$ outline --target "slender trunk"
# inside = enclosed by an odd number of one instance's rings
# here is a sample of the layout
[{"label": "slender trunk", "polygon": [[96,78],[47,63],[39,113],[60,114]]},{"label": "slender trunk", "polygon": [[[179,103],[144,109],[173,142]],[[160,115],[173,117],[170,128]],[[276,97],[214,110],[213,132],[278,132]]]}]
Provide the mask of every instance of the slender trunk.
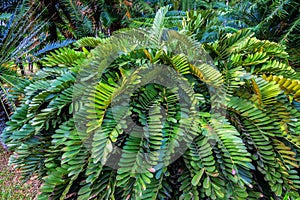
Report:
[{"label": "slender trunk", "polygon": [[18,63],[18,67],[20,68],[21,74],[22,75],[23,75],[24,77],[25,73],[24,67],[22,63]]}]

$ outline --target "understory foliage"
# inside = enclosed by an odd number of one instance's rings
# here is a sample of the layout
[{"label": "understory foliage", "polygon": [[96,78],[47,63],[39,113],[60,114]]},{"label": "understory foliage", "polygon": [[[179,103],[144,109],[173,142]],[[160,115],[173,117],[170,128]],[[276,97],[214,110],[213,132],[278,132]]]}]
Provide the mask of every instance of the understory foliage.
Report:
[{"label": "understory foliage", "polygon": [[[294,102],[300,101],[300,84],[299,75],[288,63],[288,56],[283,46],[276,43],[255,38],[250,30],[244,29],[231,34],[221,32],[215,42],[202,45],[190,36],[183,35],[173,30],[166,30],[163,25],[167,8],[162,8],[158,12],[150,29],[146,30],[120,31],[119,34],[108,39],[85,38],[75,42],[79,50],[63,47],[43,59],[44,68],[38,72],[34,79],[22,82],[11,94],[10,99],[22,98],[21,104],[12,116],[2,136],[3,140],[14,153],[10,159],[10,164],[16,164],[26,179],[35,174],[44,180],[39,199],[234,199],[257,199],[261,197],[280,199],[287,194],[293,199],[299,197],[300,182],[299,173],[300,117]],[[159,74],[163,74],[167,80],[154,82]],[[163,85],[164,82],[173,82],[183,84]],[[90,52],[89,48],[99,46]],[[206,53],[213,59],[208,59]]]},{"label": "understory foliage", "polygon": [[6,98],[10,86],[18,87],[17,84],[23,81],[21,77],[26,75],[25,70],[28,66],[29,70],[33,73],[33,62],[37,62],[45,53],[64,46],[71,44],[74,40],[67,40],[56,42],[46,43],[47,34],[43,30],[47,23],[40,23],[40,14],[35,16],[36,7],[30,7],[26,0],[21,1],[12,0],[8,1],[2,1],[0,4],[0,93],[4,95],[0,98],[1,105],[6,112],[9,119],[9,113],[15,109],[14,102],[9,102]]},{"label": "understory foliage", "polygon": [[239,1],[236,5],[231,7],[229,14],[231,17],[237,21],[243,22],[245,26],[250,27],[256,32],[256,36],[260,39],[266,39],[277,42],[283,45],[287,46],[287,51],[291,57],[289,59],[292,65],[299,68],[299,53],[300,45],[299,41],[300,21],[300,5],[299,1],[282,0],[255,0],[253,1]]}]

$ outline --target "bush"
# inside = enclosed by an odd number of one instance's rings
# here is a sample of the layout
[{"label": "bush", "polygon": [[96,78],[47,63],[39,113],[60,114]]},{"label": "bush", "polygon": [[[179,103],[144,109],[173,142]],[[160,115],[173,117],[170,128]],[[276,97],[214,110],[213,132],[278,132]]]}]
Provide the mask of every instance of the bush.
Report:
[{"label": "bush", "polygon": [[[273,42],[258,40],[247,30],[242,30],[232,34],[221,34],[216,42],[202,45],[213,59],[208,59],[200,44],[191,37],[182,35],[174,31],[164,29],[163,25],[166,9],[162,8],[158,13],[150,30],[139,30],[125,31],[107,40],[94,40],[100,45],[90,53],[83,47],[83,52],[65,48],[48,57],[44,63],[51,66],[39,72],[34,80],[27,82],[20,91],[23,96],[22,104],[13,115],[3,135],[4,141],[14,153],[10,162],[16,164],[27,178],[36,172],[44,181],[39,199],[226,199],[257,199],[263,196],[279,198],[287,193],[294,199],[298,197],[300,185],[299,176],[299,113],[294,106],[293,101],[299,101],[300,87],[299,76],[287,62],[288,55],[283,47]],[[78,42],[79,47],[85,46]]]}]

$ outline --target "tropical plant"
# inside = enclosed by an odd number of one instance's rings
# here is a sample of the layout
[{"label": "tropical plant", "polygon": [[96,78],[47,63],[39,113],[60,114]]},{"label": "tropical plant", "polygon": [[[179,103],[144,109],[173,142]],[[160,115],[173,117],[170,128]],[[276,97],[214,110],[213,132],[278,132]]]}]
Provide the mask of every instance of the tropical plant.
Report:
[{"label": "tropical plant", "polygon": [[248,27],[253,29],[259,39],[266,39],[277,42],[283,45],[287,45],[287,50],[290,56],[291,65],[299,67],[299,58],[298,60],[300,46],[299,42],[300,18],[300,5],[298,1],[284,0],[283,1],[279,0],[272,1],[270,0],[264,0],[262,1],[241,1],[234,6],[230,7],[230,12],[229,10],[228,15],[241,23],[242,23]]},{"label": "tropical plant", "polygon": [[103,37],[104,35],[108,35],[124,26],[120,21],[133,17],[137,17],[154,11],[147,3],[142,0],[131,2],[133,1],[121,0],[80,0],[45,0],[39,1],[35,0],[31,0],[31,4],[35,7],[38,7],[36,14],[42,12],[41,19],[42,21],[49,22],[46,27],[46,30],[50,33],[49,39],[52,41],[56,41],[62,38],[77,39],[84,37]]},{"label": "tropical plant", "polygon": [[[181,22],[185,19],[186,15],[186,13],[187,12],[174,10],[172,11],[167,12],[165,19],[164,26],[167,28],[176,30],[180,30],[182,26],[183,23]],[[155,14],[151,14],[149,15],[145,15],[142,17],[131,18],[124,22],[130,28],[150,28],[154,22]]]},{"label": "tropical plant", "polygon": [[[20,73],[23,77],[25,74],[25,69],[24,64],[28,63],[31,69],[33,61],[38,61],[43,54],[54,49],[68,45],[74,42],[73,40],[66,40],[59,42],[45,43],[47,36],[43,31],[45,24],[38,23],[41,15],[35,16],[35,7],[30,7],[27,1],[23,0],[12,12],[10,9],[15,1],[8,2],[4,1],[1,8],[5,8],[8,10],[0,15],[0,90],[7,96],[7,89],[11,86],[16,86],[20,81]],[[3,104],[6,102],[12,106],[10,110],[12,111],[15,109],[14,102],[7,102],[5,96],[4,98],[5,102],[1,100],[1,104],[8,114],[11,112],[6,109],[8,107]]]},{"label": "tropical plant", "polygon": [[19,4],[22,4],[22,0],[2,0],[0,3],[0,13],[6,13],[6,12],[10,13],[14,13],[16,8]]},{"label": "tropical plant", "polygon": [[[166,15],[164,26],[168,28],[180,31],[182,33],[192,36],[197,40],[203,43],[213,42],[219,38],[219,32],[233,33],[240,29],[247,27],[247,25],[241,21],[236,20],[229,14],[230,12],[226,11],[223,7],[215,9],[208,7],[204,9],[193,10],[188,12],[180,11],[169,11]],[[132,18],[128,20],[129,24],[128,26],[132,28],[151,27],[154,20],[154,16],[149,15],[138,18]]]},{"label": "tropical plant", "polygon": [[[30,11],[26,9],[25,4],[20,5],[17,10],[11,11],[14,1],[9,2],[3,1],[0,9],[7,9],[6,12],[1,13],[0,18],[0,87],[1,93],[7,94],[7,87],[14,85],[19,81],[17,71],[18,67],[24,75],[24,68],[21,62],[21,58],[33,50],[35,46],[37,46],[42,38],[41,30],[42,26],[37,26],[35,19],[31,19],[32,15]],[[1,99],[1,105],[5,111],[8,118],[10,112],[5,105],[6,99],[5,97]]]},{"label": "tropical plant", "polygon": [[[299,147],[300,117],[293,102],[300,100],[300,84],[298,73],[287,63],[288,55],[282,45],[269,41],[256,39],[250,31],[245,29],[232,34],[221,33],[217,41],[202,45],[214,60],[208,59],[200,44],[190,36],[185,36],[173,30],[166,30],[163,25],[167,9],[163,8],[158,11],[151,29],[126,31],[107,39],[98,39],[86,38],[76,43],[84,52],[67,48],[58,50],[45,58],[44,63],[47,67],[38,72],[37,77],[23,84],[23,90],[16,90],[12,98],[23,96],[22,103],[11,118],[3,134],[2,139],[14,153],[10,160],[20,168],[26,178],[35,173],[44,180],[39,199],[216,199],[257,199],[261,197],[280,199],[287,194],[293,199],[299,198]],[[84,46],[90,44],[98,47],[90,53]]]},{"label": "tropical plant", "polygon": [[221,9],[217,10],[211,9],[207,9],[205,10],[191,11],[186,13],[186,17],[183,20],[181,31],[189,35],[193,35],[196,39],[202,43],[206,43],[216,41],[219,37],[220,32],[231,33],[238,32],[236,31],[243,28],[242,24],[238,24],[233,20],[227,17],[227,12]]}]

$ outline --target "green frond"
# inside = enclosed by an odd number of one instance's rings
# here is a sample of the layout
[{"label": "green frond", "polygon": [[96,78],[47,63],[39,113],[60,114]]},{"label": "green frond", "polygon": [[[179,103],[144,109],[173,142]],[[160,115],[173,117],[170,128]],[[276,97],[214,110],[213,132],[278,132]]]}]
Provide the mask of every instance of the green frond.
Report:
[{"label": "green frond", "polygon": [[[64,123],[57,129],[55,134],[52,135],[52,143],[53,145],[46,154],[47,158],[45,161],[45,165],[49,172],[41,189],[42,193],[37,199],[48,199],[51,195],[51,198],[58,199],[65,199],[70,192],[75,189],[73,185],[84,171],[84,167],[87,162],[87,157],[89,153],[84,145],[82,139],[75,129],[74,122],[71,120]],[[61,160],[60,162],[54,163],[52,158],[57,158]],[[57,191],[55,195],[52,194],[53,189]],[[57,151],[57,149],[63,149],[63,151]]]},{"label": "green frond", "polygon": [[[57,159],[57,153],[53,150],[54,155],[48,155],[48,151],[51,145],[51,137],[62,123],[66,122],[72,115],[72,106],[73,89],[72,87],[75,81],[75,74],[66,68],[52,67],[54,68],[44,68],[37,73],[34,80],[29,80],[19,84],[17,84],[15,88],[12,88],[12,95],[8,98],[15,99],[21,98],[21,107],[17,108],[14,114],[8,124],[11,128],[7,128],[3,133],[2,137],[5,143],[10,143],[9,148],[15,152],[17,156],[11,157],[10,163],[24,163],[19,165],[20,170],[25,177],[29,177],[35,173],[40,172],[40,177],[45,176],[45,169],[53,171],[52,167],[45,166],[46,161],[45,156],[49,157],[50,162],[50,166],[53,159]],[[69,172],[68,165],[61,166],[57,165],[55,166],[60,170],[50,176],[49,182],[52,182],[54,177],[60,177]],[[83,54],[78,54],[72,51],[74,55],[81,55],[73,58],[72,63],[76,63],[83,59]],[[67,54],[59,63],[67,65],[69,60]],[[61,187],[62,182],[54,183],[53,188]],[[32,159],[26,155],[26,152],[31,152],[37,155],[33,155]],[[21,141],[25,141],[24,145],[19,145]],[[49,188],[44,190],[49,192]],[[60,52],[63,54],[63,51],[57,51]]]},{"label": "green frond", "polygon": [[186,171],[183,171],[179,178],[179,180],[182,184],[180,188],[180,191],[182,191],[182,193],[180,197],[181,199],[186,200],[192,199],[199,200],[199,193],[197,189],[197,186],[194,186],[191,184],[192,180],[193,177],[191,175],[188,169],[184,170]]},{"label": "green frond", "polygon": [[86,58],[86,54],[85,53],[76,51],[70,48],[64,47],[66,48],[61,48],[56,50],[53,52],[52,52],[44,58],[41,61],[44,66],[51,67],[55,66],[62,67],[70,67],[74,64],[76,64],[75,61],[80,60]]},{"label": "green frond", "polygon": [[245,145],[240,137],[239,132],[232,126],[223,118],[217,118],[212,121],[213,132],[211,138],[217,140],[215,141],[219,144],[214,148],[218,149],[216,153],[223,157],[222,162],[219,159],[218,161],[222,170],[222,174],[224,174],[226,178],[230,180],[234,183],[240,186],[241,190],[244,188],[244,184],[249,186],[252,183],[248,181],[251,180],[251,174],[244,173],[244,171],[254,170],[254,166],[251,163],[250,153],[247,150]]},{"label": "green frond", "polygon": [[[188,199],[252,199],[276,197],[280,198],[289,194],[291,199],[298,199],[300,184],[299,178],[300,152],[299,134],[300,130],[299,99],[299,79],[296,72],[288,63],[288,55],[284,47],[277,43],[255,38],[249,29],[218,33],[219,40],[201,45],[193,36],[183,35],[173,30],[167,30],[164,25],[168,8],[164,7],[157,13],[151,30],[122,30],[108,39],[84,38],[75,44],[81,51],[68,48],[61,48],[47,55],[42,62],[46,67],[40,70],[33,79],[17,85],[11,98],[22,98],[20,106],[16,110],[1,137],[13,154],[9,162],[18,167],[27,179],[35,173],[44,181],[38,199]],[[195,26],[189,25],[191,29],[206,26],[209,13],[204,11],[201,16],[195,15]]]},{"label": "green frond", "polygon": [[63,10],[59,10],[61,15],[63,19],[66,23],[70,23],[74,28],[71,29],[73,30],[69,30],[75,38],[79,38],[82,36],[93,36],[94,32],[92,20],[87,16],[89,15],[84,14],[89,8],[90,7],[83,3],[81,4],[77,4],[78,3],[74,0],[62,0],[60,4],[64,5],[59,7]]},{"label": "green frond", "polygon": [[275,17],[283,18],[284,17],[287,15],[288,15],[288,11],[287,11],[283,8],[291,2],[287,1],[283,1],[275,0],[277,1],[273,1],[272,5],[270,7],[273,9],[269,9],[272,11],[267,16],[261,23],[262,24],[270,22]]},{"label": "green frond", "polygon": [[10,13],[1,13],[0,15],[0,19],[1,21],[5,21],[9,20],[12,16],[12,14]]},{"label": "green frond", "polygon": [[104,43],[102,42],[106,39],[99,38],[89,37],[85,37],[83,38],[82,38],[76,41],[75,45],[78,47],[87,47],[94,48],[102,44]]},{"label": "green frond", "polygon": [[277,76],[272,75],[268,76],[264,76],[263,78],[267,80],[267,81],[274,82],[279,85],[279,86],[283,91],[284,89],[285,94],[289,95],[294,99],[299,101],[300,99],[300,82],[299,80],[295,80],[288,78],[286,78],[282,76]]},{"label": "green frond", "polygon": [[157,13],[153,22],[152,28],[151,29],[151,33],[150,37],[154,44],[155,45],[159,45],[160,43],[160,41],[164,31],[164,23],[165,16],[169,8],[167,7],[162,7]]},{"label": "green frond", "polygon": [[297,35],[293,32],[296,32],[300,30],[300,17],[298,17],[300,16],[296,17],[296,19],[287,30],[283,35],[279,43],[282,44],[287,44],[291,46],[294,46],[293,42],[294,42],[296,38],[293,37],[297,37],[298,39]]},{"label": "green frond", "polygon": [[[3,34],[0,39],[0,46],[1,50],[0,57],[0,64],[6,63],[14,59],[19,58],[33,51],[35,47],[39,45],[45,38],[42,32],[43,25],[39,24],[38,21],[40,16],[34,17],[33,12],[29,8],[23,12],[18,12],[16,11],[15,15],[12,15],[12,19],[7,23],[5,32]],[[20,5],[23,6],[25,5]]]}]

